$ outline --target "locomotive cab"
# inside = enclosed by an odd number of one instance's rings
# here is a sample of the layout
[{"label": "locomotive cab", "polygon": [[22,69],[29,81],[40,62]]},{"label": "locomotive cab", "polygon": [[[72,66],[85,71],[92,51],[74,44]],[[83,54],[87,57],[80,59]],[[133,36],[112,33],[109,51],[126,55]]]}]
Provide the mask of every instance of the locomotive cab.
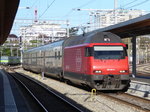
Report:
[{"label": "locomotive cab", "polygon": [[64,61],[63,59],[64,65],[64,78],[76,83],[80,84],[89,85],[89,86],[98,90],[123,90],[124,88],[128,88],[130,80],[129,77],[129,69],[128,58],[126,50],[126,45],[122,43],[122,41],[120,37],[112,33],[108,32],[92,32],[83,36],[81,35],[77,37],[73,37],[69,38],[63,43],[64,45]]},{"label": "locomotive cab", "polygon": [[126,49],[127,49],[124,43],[118,43],[116,44],[101,44],[99,45],[97,44],[92,47],[87,47],[86,50],[86,56],[92,58],[88,60],[91,60],[91,67],[88,68],[91,68],[88,73],[90,73],[93,81],[93,88],[95,88],[99,90],[109,90],[107,89],[114,90],[119,90],[126,87],[127,84],[128,86],[129,80],[129,70],[128,59]]}]

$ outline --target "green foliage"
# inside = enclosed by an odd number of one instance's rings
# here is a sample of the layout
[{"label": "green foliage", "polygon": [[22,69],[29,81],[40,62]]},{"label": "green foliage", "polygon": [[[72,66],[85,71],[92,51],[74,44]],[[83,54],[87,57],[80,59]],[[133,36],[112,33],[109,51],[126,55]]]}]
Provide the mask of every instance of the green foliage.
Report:
[{"label": "green foliage", "polygon": [[32,44],[37,43],[41,43],[43,41],[39,40],[30,40],[30,43],[34,43]]},{"label": "green foliage", "polygon": [[6,56],[10,56],[11,52],[9,48],[5,48],[1,49],[1,51],[2,55]]},{"label": "green foliage", "polygon": [[38,43],[37,40],[30,40],[30,43]]},{"label": "green foliage", "polygon": [[[2,56],[10,56],[13,55],[13,56],[17,56],[17,55],[20,56],[21,54],[20,54],[20,51],[19,48],[17,49],[17,48],[14,48],[12,47],[12,48],[10,47],[9,49],[8,47],[6,48],[6,47],[2,47],[0,48],[0,55],[2,55]],[[11,50],[13,51],[11,52]],[[12,53],[12,54],[11,54]]]}]

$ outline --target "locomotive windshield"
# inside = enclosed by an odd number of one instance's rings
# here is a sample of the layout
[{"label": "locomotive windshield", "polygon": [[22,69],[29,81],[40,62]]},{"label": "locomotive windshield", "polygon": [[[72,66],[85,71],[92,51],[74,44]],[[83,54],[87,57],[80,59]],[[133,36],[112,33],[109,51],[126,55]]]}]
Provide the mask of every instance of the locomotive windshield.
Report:
[{"label": "locomotive windshield", "polygon": [[94,46],[94,58],[97,59],[124,59],[126,54],[124,49],[123,46]]}]

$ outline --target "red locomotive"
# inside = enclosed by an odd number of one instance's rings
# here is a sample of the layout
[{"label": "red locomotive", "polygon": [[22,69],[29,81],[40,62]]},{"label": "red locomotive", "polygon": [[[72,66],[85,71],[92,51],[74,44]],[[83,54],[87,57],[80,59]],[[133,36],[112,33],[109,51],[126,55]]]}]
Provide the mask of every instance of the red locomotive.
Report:
[{"label": "red locomotive", "polygon": [[87,85],[98,90],[127,90],[130,84],[129,73],[129,69],[128,58],[126,50],[127,49],[125,44],[123,44],[119,36],[116,35],[109,32],[101,32],[97,33],[95,32],[91,32],[93,33],[88,33],[84,36],[82,35],[68,38],[64,40],[56,42],[29,50],[25,52],[24,51],[23,64],[23,68],[33,71],[38,72],[42,72],[43,70],[46,74],[61,78],[65,80],[69,80],[72,82],[79,84]]}]

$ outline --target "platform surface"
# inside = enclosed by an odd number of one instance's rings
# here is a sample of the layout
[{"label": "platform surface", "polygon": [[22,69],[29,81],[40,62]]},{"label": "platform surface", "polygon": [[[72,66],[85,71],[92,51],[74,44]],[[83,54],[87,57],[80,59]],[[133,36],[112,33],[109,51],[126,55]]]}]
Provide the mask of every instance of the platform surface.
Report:
[{"label": "platform surface", "polygon": [[27,105],[25,99],[21,93],[21,92],[16,83],[11,76],[8,75],[4,70],[0,69],[0,112],[30,112],[30,110],[29,110]]}]

